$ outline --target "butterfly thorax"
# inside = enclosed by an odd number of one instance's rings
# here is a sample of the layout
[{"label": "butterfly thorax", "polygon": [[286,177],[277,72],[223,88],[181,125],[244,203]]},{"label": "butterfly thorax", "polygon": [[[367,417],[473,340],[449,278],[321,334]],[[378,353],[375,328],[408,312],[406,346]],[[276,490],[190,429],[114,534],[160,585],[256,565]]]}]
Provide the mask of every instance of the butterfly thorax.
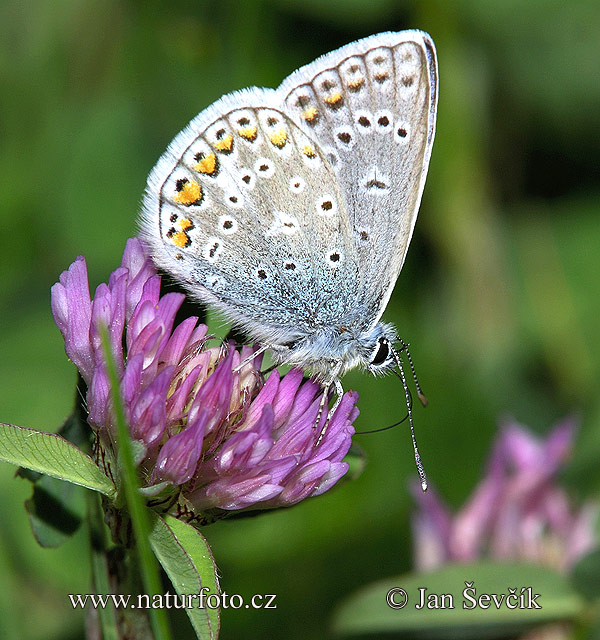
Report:
[{"label": "butterfly thorax", "polygon": [[341,377],[347,372],[357,367],[368,370],[375,374],[387,369],[392,361],[388,362],[387,353],[380,363],[376,357],[382,340],[392,343],[396,340],[396,331],[391,324],[379,323],[369,330],[358,333],[344,326],[335,328],[325,327],[285,344],[268,345],[278,363],[299,367],[312,372],[319,380],[326,381],[334,377]]}]

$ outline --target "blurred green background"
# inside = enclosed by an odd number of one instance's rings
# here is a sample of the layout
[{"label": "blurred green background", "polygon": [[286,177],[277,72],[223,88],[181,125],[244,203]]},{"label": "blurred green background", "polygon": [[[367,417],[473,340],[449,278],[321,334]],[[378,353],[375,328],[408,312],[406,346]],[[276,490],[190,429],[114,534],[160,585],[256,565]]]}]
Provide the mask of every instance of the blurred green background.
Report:
[{"label": "blurred green background", "polygon": [[[499,421],[509,415],[542,434],[564,415],[577,414],[581,421],[576,450],[563,480],[577,498],[597,495],[600,484],[600,349],[599,330],[600,218],[600,4],[595,0],[478,1],[296,0],[229,2],[55,0],[19,2],[0,3],[0,269],[0,420],[55,431],[72,407],[75,368],[67,362],[49,307],[49,288],[77,254],[85,254],[94,288],[118,264],[126,239],[136,233],[136,215],[147,174],[172,137],[197,113],[223,94],[251,84],[274,87],[292,70],[349,41],[381,31],[420,28],[430,32],[437,46],[440,70],[438,133],[415,237],[385,318],[395,323],[410,346],[430,407],[415,410],[417,434],[429,478],[451,505],[460,506],[478,480]],[[277,593],[276,611],[224,611],[222,638],[327,638],[327,624],[335,604],[358,586],[411,569],[410,498],[407,487],[416,476],[408,429],[404,427],[356,439],[368,455],[368,466],[359,480],[292,509],[244,521],[219,523],[206,529],[228,594]],[[80,533],[59,550],[41,550],[32,539],[22,504],[31,492],[28,482],[13,478],[14,468],[0,464],[0,628],[3,638],[24,640],[81,638],[84,616],[70,608],[66,594],[90,592],[85,536]],[[344,384],[361,392],[359,430],[383,426],[404,415],[401,390],[395,377],[375,380],[353,372]],[[177,638],[193,637],[183,623]]]}]

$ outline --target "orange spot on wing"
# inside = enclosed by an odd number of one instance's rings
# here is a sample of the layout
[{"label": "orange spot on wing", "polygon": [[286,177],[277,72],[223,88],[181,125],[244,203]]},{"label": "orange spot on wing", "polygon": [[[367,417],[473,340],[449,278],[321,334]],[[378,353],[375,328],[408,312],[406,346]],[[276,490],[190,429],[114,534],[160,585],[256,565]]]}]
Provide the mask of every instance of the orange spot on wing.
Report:
[{"label": "orange spot on wing", "polygon": [[329,105],[335,107],[340,106],[343,101],[343,99],[342,95],[338,92],[336,92],[331,95],[326,97],[324,101]]},{"label": "orange spot on wing", "polygon": [[316,153],[314,149],[309,145],[305,145],[302,150],[302,151],[307,157],[312,158],[316,157]]},{"label": "orange spot on wing", "polygon": [[182,248],[187,247],[190,241],[188,235],[184,231],[180,231],[173,234],[172,237],[173,242],[179,247]]},{"label": "orange spot on wing", "polygon": [[318,117],[319,115],[318,110],[316,107],[312,107],[308,109],[302,114],[302,118],[306,121],[310,123],[315,121]]},{"label": "orange spot on wing", "polygon": [[193,226],[193,224],[191,220],[187,218],[182,218],[180,221],[180,226],[183,231]]},{"label": "orange spot on wing", "polygon": [[174,198],[175,201],[185,206],[189,206],[193,204],[199,204],[202,199],[203,193],[199,184],[196,181],[187,179],[178,185],[178,191]]},{"label": "orange spot on wing", "polygon": [[230,152],[233,147],[233,135],[229,133],[225,135],[214,143],[213,147],[218,151],[225,152]]},{"label": "orange spot on wing", "polygon": [[255,141],[257,137],[257,127],[253,126],[245,126],[238,130],[238,134],[243,138],[251,142]]},{"label": "orange spot on wing", "polygon": [[280,149],[284,147],[287,142],[288,136],[284,129],[279,129],[279,130],[270,134],[269,138],[272,144]]},{"label": "orange spot on wing", "polygon": [[194,167],[195,170],[201,173],[211,175],[215,172],[217,164],[216,156],[213,152],[203,157],[199,161]]}]

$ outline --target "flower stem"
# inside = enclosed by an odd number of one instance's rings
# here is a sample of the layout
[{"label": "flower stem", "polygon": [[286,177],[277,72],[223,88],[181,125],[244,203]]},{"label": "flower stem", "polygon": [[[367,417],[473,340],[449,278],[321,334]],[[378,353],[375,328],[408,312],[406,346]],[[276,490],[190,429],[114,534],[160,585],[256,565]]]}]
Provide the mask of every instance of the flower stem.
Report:
[{"label": "flower stem", "polygon": [[[109,578],[106,558],[107,544],[107,536],[98,494],[94,492],[87,492],[87,521],[89,530],[91,563],[93,586],[96,593],[103,594],[108,594],[112,592]],[[98,623],[101,630],[103,640],[118,640],[119,636],[115,609],[98,607]]]},{"label": "flower stem", "polygon": [[[119,463],[120,482],[131,519],[136,542],[136,547],[143,586],[149,595],[163,593],[158,565],[149,543],[150,525],[147,509],[139,492],[140,485],[134,460],[133,450],[128,427],[126,422],[119,390],[119,382],[114,361],[111,353],[108,333],[106,327],[101,327],[100,332],[107,371],[111,386],[111,393],[116,424],[117,446],[119,453]],[[150,609],[149,614],[155,640],[172,640],[167,617],[164,609]]]}]

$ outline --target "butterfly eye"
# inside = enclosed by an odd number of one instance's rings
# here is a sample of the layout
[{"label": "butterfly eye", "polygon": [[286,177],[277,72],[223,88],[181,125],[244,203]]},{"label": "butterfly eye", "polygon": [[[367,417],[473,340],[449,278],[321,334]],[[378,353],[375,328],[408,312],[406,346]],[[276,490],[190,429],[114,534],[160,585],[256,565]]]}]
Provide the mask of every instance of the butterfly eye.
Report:
[{"label": "butterfly eye", "polygon": [[378,338],[377,349],[372,359],[371,360],[370,365],[375,366],[379,366],[384,364],[387,360],[389,356],[390,352],[389,341],[385,338]]}]

